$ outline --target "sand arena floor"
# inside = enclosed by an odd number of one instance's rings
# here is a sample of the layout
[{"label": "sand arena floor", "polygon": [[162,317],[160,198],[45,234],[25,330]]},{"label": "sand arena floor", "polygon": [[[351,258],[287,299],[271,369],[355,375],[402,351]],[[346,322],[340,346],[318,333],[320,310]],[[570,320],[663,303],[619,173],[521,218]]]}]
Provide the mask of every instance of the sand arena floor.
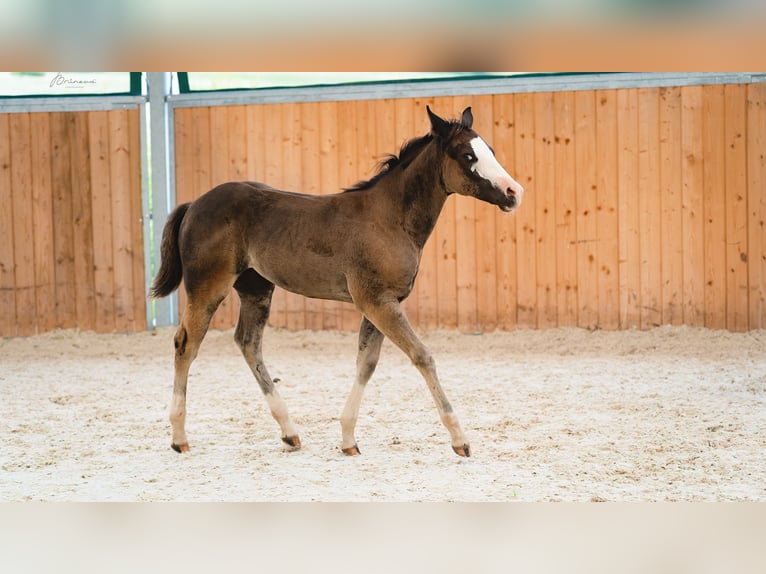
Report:
[{"label": "sand arena floor", "polygon": [[591,332],[575,329],[467,335],[449,332],[427,333],[423,338],[435,355],[442,383],[471,442],[473,457],[463,460],[454,455],[424,382],[403,354],[386,341],[378,368],[365,393],[356,434],[363,455],[349,458],[341,454],[339,415],[354,378],[355,333],[266,331],[264,356],[300,430],[303,448],[293,453],[280,442],[278,428],[229,332],[210,331],[190,374],[187,427],[192,452],[181,456],[171,450],[167,415],[172,387],[173,328],[121,336],[61,331],[33,337],[0,340],[0,501],[485,501],[766,500],[766,331],[734,333],[679,327],[663,327],[647,332]]}]

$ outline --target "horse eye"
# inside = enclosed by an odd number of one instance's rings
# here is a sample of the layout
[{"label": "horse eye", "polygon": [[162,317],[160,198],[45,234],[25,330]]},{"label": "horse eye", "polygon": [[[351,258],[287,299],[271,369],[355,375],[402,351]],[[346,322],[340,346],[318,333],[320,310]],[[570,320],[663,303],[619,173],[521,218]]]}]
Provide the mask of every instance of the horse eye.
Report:
[{"label": "horse eye", "polygon": [[463,156],[466,161],[470,162],[474,162],[476,159],[476,158],[473,154],[469,153],[467,153]]}]

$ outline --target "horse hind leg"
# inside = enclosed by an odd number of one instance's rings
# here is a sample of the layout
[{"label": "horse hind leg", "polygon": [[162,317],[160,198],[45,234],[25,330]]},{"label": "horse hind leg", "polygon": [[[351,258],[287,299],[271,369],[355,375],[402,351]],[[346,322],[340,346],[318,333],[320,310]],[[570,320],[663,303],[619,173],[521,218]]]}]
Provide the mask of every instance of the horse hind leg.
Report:
[{"label": "horse hind leg", "polygon": [[172,429],[172,440],[171,447],[177,452],[181,453],[190,450],[185,430],[186,410],[186,395],[189,369],[197,355],[202,341],[208,329],[211,319],[224,297],[222,293],[213,296],[205,297],[190,294],[181,323],[174,337],[175,354],[174,377],[174,387],[169,417]]},{"label": "horse hind leg", "polygon": [[377,365],[384,336],[367,318],[363,317],[359,332],[359,338],[356,368],[356,380],[348,397],[340,419],[342,434],[341,450],[344,454],[357,456],[360,452],[355,439],[354,432],[359,412],[360,405],[364,390]]},{"label": "horse hind leg", "polygon": [[269,314],[274,285],[253,270],[248,268],[237,280],[234,286],[238,293],[241,301],[239,320],[235,332],[235,339],[247,363],[254,375],[262,391],[273,416],[280,426],[282,442],[295,449],[300,448],[301,444],[297,430],[289,414],[286,403],[279,393],[264,363],[262,355],[262,338]]}]

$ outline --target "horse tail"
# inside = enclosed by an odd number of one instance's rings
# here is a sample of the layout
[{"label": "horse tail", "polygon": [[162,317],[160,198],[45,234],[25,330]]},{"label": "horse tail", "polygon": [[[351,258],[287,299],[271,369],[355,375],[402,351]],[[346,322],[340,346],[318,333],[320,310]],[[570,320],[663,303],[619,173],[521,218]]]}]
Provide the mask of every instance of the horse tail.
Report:
[{"label": "horse tail", "polygon": [[185,203],[176,207],[169,216],[163,230],[161,245],[161,264],[151,288],[151,295],[155,298],[165,297],[178,288],[182,279],[182,264],[178,242],[180,226],[191,203]]}]

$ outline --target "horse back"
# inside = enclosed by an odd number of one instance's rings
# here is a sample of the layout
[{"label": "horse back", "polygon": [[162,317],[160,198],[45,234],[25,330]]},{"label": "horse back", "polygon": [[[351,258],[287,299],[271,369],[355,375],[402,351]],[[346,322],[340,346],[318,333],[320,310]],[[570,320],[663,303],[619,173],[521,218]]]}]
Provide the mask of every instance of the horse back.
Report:
[{"label": "horse back", "polygon": [[188,210],[181,231],[181,251],[185,272],[210,274],[212,269],[219,273],[237,276],[250,267],[271,282],[289,291],[316,298],[350,301],[348,278],[368,274],[381,289],[389,290],[402,298],[409,294],[421,254],[404,237],[399,227],[382,213],[380,200],[362,192],[317,196],[284,191],[256,182],[233,182],[217,186],[196,200]]}]

